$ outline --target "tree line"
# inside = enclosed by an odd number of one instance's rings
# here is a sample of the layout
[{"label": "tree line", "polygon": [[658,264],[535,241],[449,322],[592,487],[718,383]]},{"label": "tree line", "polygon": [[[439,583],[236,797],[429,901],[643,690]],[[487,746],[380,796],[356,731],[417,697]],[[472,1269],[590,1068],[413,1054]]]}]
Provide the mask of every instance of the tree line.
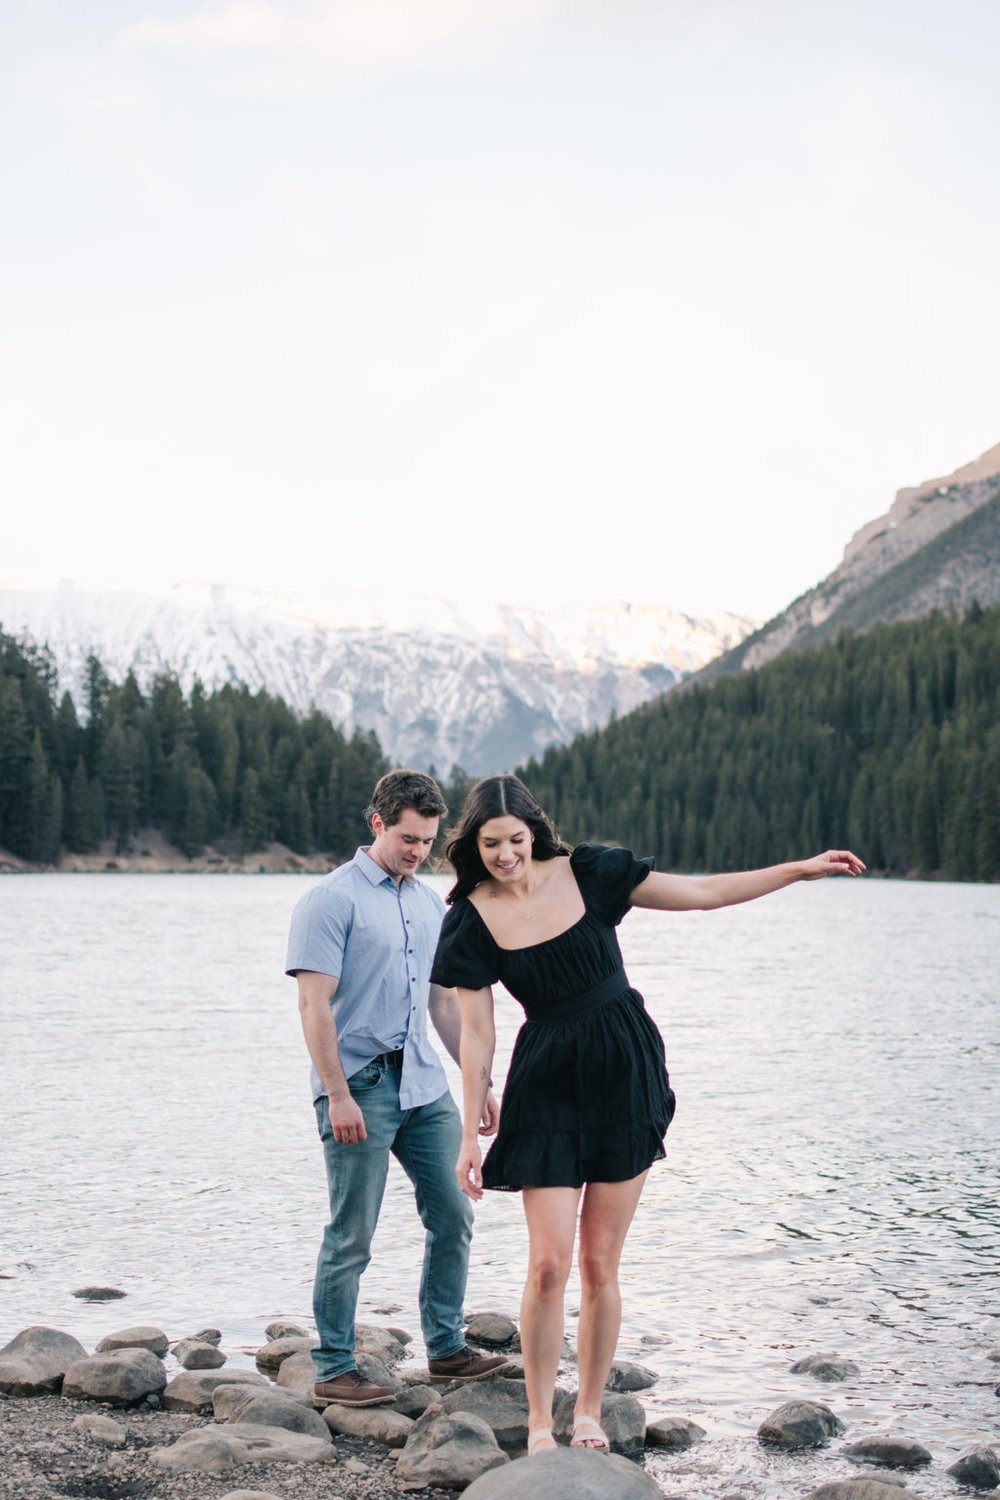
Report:
[{"label": "tree line", "polygon": [[300,718],[278,697],[230,685],[209,693],[197,682],[186,696],[173,675],[159,675],[144,694],[132,672],[119,685],[111,681],[96,656],[88,658],[82,720],[69,693],[58,695],[55,665],[47,649],[36,649],[0,632],[0,847],[28,861],[52,864],[63,850],[86,854],[110,838],[119,852],[126,851],[139,828],[156,827],[189,858],[211,845],[248,854],[276,839],[301,854],[319,850],[336,857],[350,854],[368,836],[363,814],[374,782],[388,766],[375,735],[356,732],[348,738],[319,711]]},{"label": "tree line", "polygon": [[528,762],[519,772],[571,842],[587,839],[617,842],[656,856],[660,869],[703,871],[755,867],[811,854],[827,847],[852,847],[874,871],[963,880],[1000,880],[1000,609],[972,607],[962,618],[935,613],[923,620],[873,629],[708,685],[683,687],[607,726]]}]

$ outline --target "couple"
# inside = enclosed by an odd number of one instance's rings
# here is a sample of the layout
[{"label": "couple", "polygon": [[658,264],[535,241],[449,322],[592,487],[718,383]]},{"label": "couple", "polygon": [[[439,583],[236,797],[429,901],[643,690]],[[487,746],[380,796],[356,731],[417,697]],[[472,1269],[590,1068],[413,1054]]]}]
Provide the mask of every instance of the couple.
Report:
[{"label": "couple", "polygon": [[[413,1183],[426,1237],[419,1301],[430,1375],[435,1381],[478,1380],[500,1374],[507,1362],[465,1346],[463,1312],[474,1201],[488,1188],[521,1192],[529,1239],[529,1265],[520,1313],[528,1405],[529,1454],[553,1447],[552,1402],[563,1336],[563,1300],[579,1224],[580,1313],[573,1446],[607,1450],[600,1405],[620,1326],[619,1259],[649,1166],[664,1155],[663,1138],[675,1108],[659,1033],[624,973],[615,928],[633,905],[663,911],[715,909],[755,899],[798,881],[863,871],[857,856],[843,850],[750,872],[691,878],[657,873],[627,850],[584,844],[570,850],[518,777],[490,776],[473,787],[445,849],[456,876],[446,913],[438,895],[414,876],[431,850],[446,808],[435,781],[421,773],[397,769],[378,781],[367,814],[374,842],[308,890],[293,912],[286,971],[297,978],[301,1021],[312,1064],[313,1098],[326,1161],[331,1213],[318,1260],[314,1292],[317,1330],[315,1403],[366,1406],[391,1402],[394,1392],[363,1379],[355,1364],[354,1325],[359,1279],[368,1263],[392,1151]],[[501,981],[527,1012],[511,1060],[500,1113],[489,1078],[495,1043],[492,986]],[[463,1069],[464,1129],[427,1032],[428,1013],[449,1054]],[[477,1135],[497,1137],[483,1162]]]}]

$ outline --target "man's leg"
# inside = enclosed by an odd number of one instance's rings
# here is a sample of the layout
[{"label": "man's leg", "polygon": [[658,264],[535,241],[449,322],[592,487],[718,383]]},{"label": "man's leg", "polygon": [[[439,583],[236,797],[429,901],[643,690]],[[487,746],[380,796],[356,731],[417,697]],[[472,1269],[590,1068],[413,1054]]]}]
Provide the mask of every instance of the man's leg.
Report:
[{"label": "man's leg", "polygon": [[437,1100],[407,1112],[393,1150],[414,1186],[418,1211],[426,1231],[424,1259],[419,1294],[422,1330],[429,1361],[438,1362],[458,1355],[456,1370],[446,1372],[454,1378],[476,1379],[499,1372],[508,1362],[502,1358],[477,1356],[465,1349],[463,1311],[472,1229],[473,1212],[469,1199],[460,1191],[454,1170],[462,1135],[461,1119],[449,1092]]},{"label": "man's leg", "polygon": [[370,1260],[370,1249],[385,1189],[389,1151],[400,1122],[397,1086],[380,1063],[372,1063],[349,1079],[351,1091],[364,1112],[367,1140],[353,1144],[338,1144],[332,1136],[327,1099],[321,1098],[315,1106],[324,1151],[329,1189],[330,1214],[317,1263],[313,1305],[320,1345],[313,1351],[317,1383],[327,1382],[355,1367],[355,1319],[360,1277]]}]

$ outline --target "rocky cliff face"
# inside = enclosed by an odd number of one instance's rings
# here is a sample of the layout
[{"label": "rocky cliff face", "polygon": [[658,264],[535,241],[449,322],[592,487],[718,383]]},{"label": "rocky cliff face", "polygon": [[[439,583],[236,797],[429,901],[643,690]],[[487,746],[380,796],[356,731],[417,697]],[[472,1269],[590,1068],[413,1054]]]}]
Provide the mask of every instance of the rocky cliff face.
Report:
[{"label": "rocky cliff face", "polygon": [[68,586],[52,591],[0,590],[0,625],[9,632],[51,646],[61,682],[82,709],[85,659],[92,650],[115,679],[132,669],[143,688],[160,672],[173,671],[187,690],[197,677],[209,690],[230,682],[278,694],[301,713],[316,707],[346,728],[373,729],[392,761],[447,771],[457,763],[474,775],[512,766],[665,691],[746,636],[755,623],[729,614],[698,620],[663,607],[618,605],[587,611],[543,611],[501,606],[469,611],[436,599],[388,602],[374,595],[339,592],[328,600],[306,602],[191,584],[164,598],[128,592],[85,593]]},{"label": "rocky cliff face", "polygon": [[889,512],[864,526],[849,540],[841,564],[830,576],[698,675],[705,682],[727,673],[761,665],[788,650],[800,650],[835,638],[841,630],[863,631],[877,624],[924,617],[935,609],[962,611],[975,601],[984,606],[1000,603],[1000,444],[950,476],[899,491]]}]

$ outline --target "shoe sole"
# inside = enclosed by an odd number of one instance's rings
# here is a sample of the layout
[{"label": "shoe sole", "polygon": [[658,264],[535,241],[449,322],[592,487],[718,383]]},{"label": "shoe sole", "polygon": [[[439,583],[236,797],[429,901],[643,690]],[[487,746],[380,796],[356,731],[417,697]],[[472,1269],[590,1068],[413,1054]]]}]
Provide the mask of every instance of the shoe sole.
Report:
[{"label": "shoe sole", "polygon": [[323,1410],[329,1406],[336,1405],[354,1408],[366,1408],[391,1404],[396,1399],[394,1393],[384,1397],[362,1400],[353,1400],[313,1396],[312,1403],[314,1409]]},{"label": "shoe sole", "polygon": [[472,1375],[429,1375],[428,1383],[433,1386],[456,1383],[465,1384],[499,1376],[512,1368],[508,1362],[494,1368]]}]

